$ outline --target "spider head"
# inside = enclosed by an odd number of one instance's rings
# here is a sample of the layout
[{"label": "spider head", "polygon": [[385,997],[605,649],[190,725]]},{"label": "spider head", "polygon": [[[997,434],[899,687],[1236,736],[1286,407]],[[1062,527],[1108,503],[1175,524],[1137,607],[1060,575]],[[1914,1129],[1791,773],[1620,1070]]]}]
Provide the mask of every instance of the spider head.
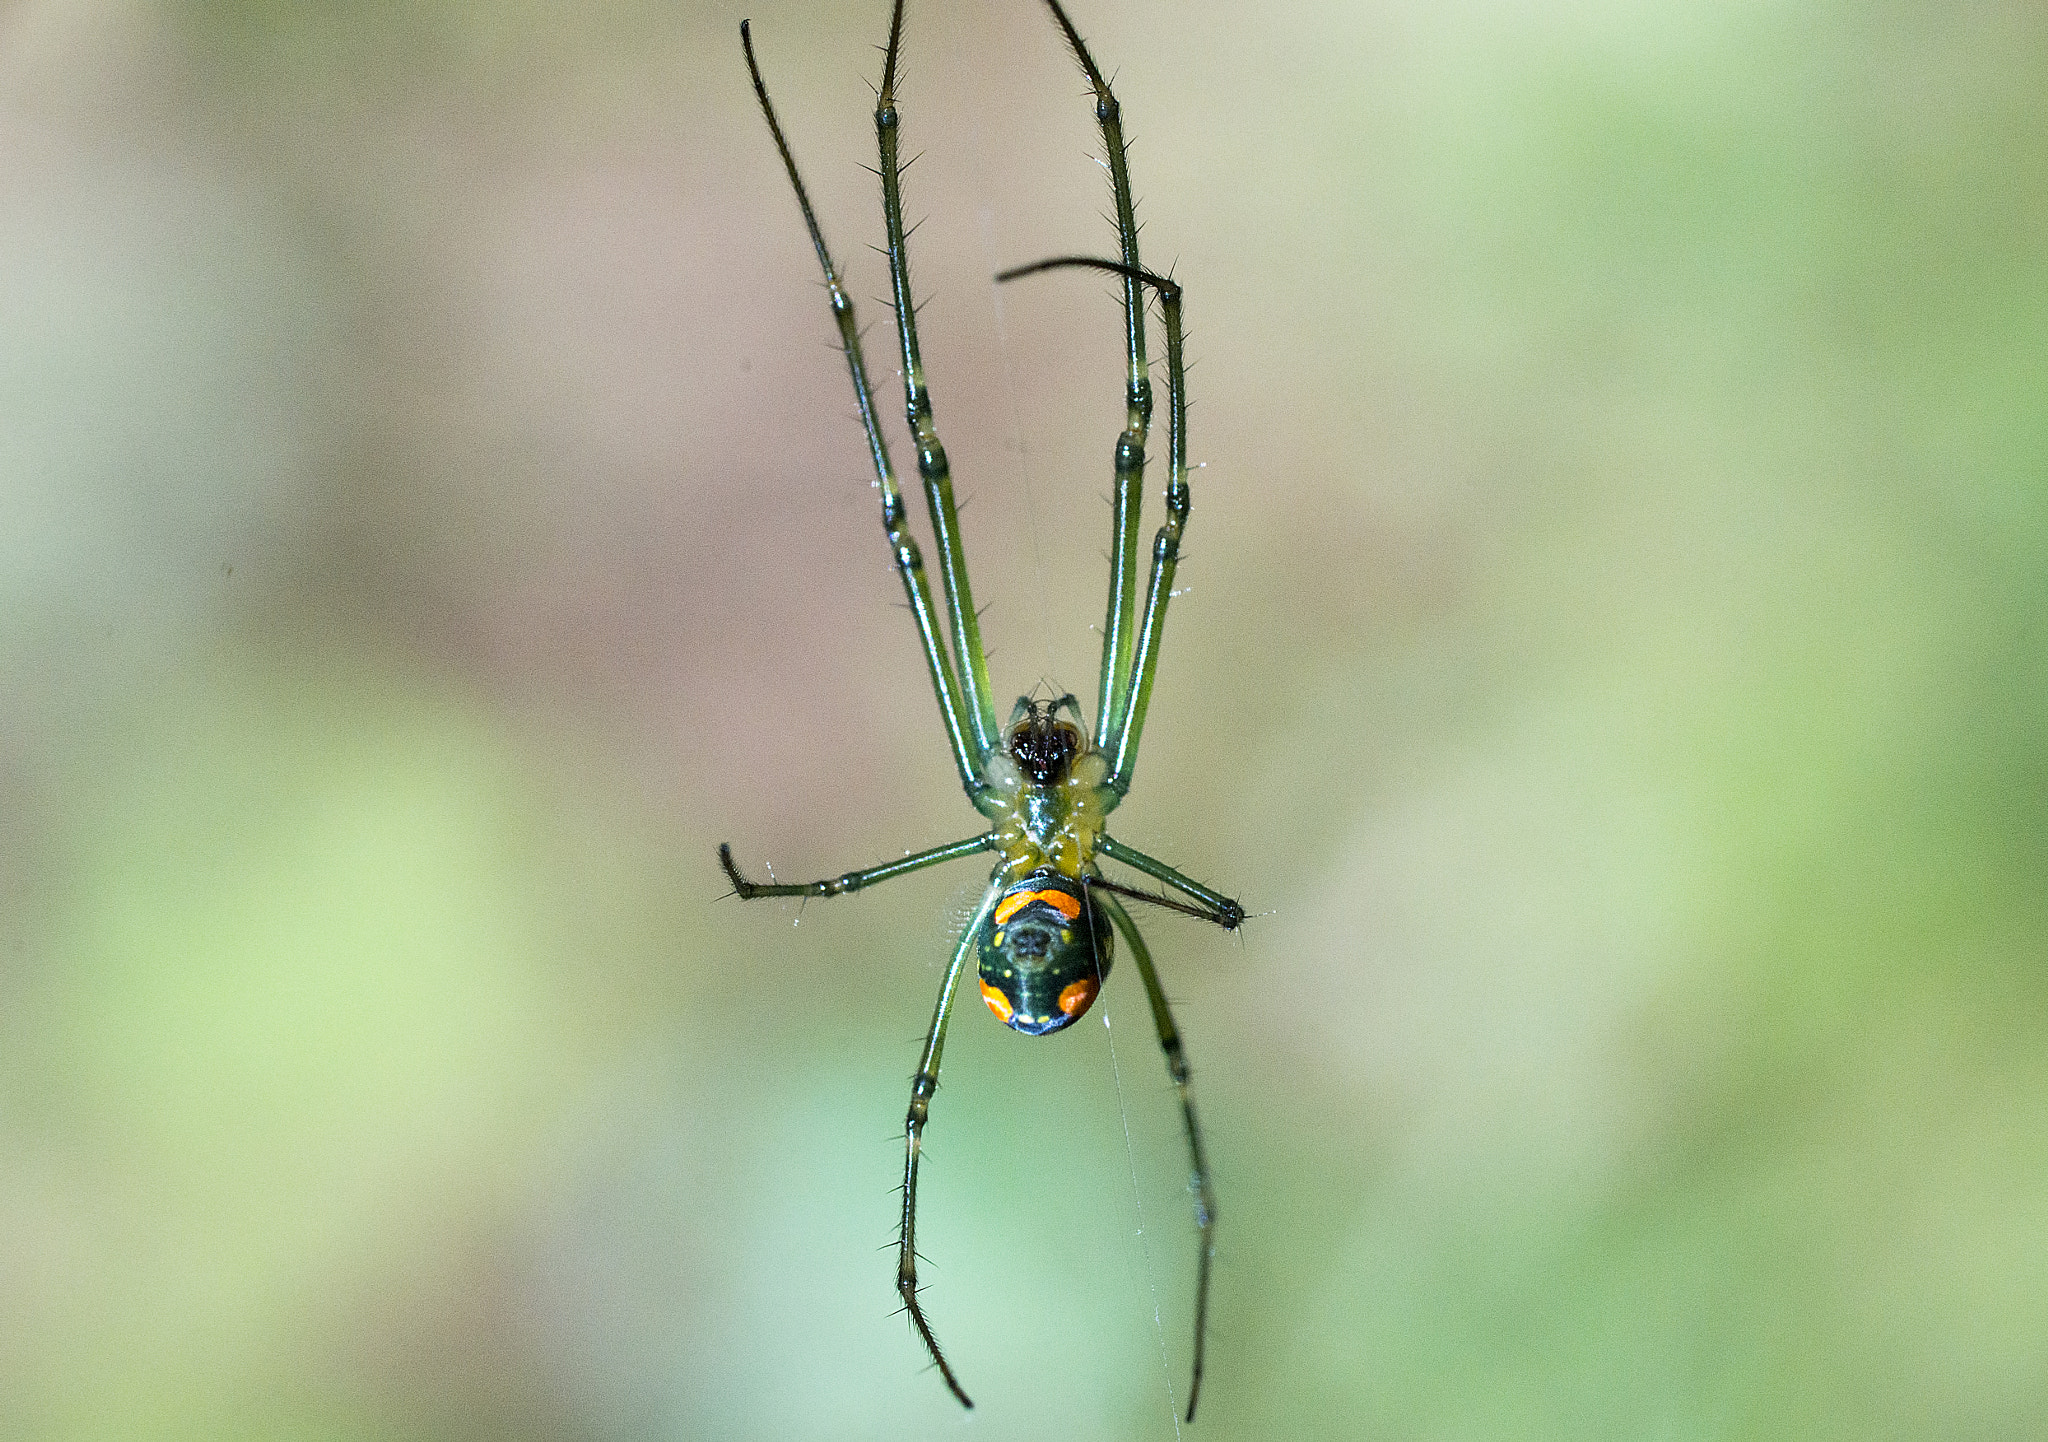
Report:
[{"label": "spider head", "polygon": [[1070,1025],[1087,1012],[1111,966],[1112,942],[1109,924],[1081,883],[1049,870],[1028,875],[1005,890],[983,931],[978,946],[980,992],[992,1012],[1009,1027],[1029,1035],[1044,1035]]},{"label": "spider head", "polygon": [[[1011,716],[1006,750],[1026,777],[1037,786],[1052,786],[1064,781],[1075,758],[1085,750],[1087,744],[1078,723],[1081,713],[1071,693],[1047,702],[1021,697]],[[1062,711],[1072,712],[1073,722],[1059,718]]]}]

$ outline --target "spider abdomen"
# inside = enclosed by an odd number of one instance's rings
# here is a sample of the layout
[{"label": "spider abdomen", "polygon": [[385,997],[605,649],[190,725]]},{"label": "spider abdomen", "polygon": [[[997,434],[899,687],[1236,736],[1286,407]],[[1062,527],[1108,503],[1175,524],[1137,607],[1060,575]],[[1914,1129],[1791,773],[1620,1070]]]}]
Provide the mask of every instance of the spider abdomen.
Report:
[{"label": "spider abdomen", "polygon": [[1043,1035],[1063,1028],[1083,1016],[1098,994],[1112,962],[1112,938],[1107,919],[1082,884],[1052,871],[1040,871],[1014,882],[1004,893],[985,924],[978,945],[980,991],[991,1011],[1009,1027],[1029,1035]]}]

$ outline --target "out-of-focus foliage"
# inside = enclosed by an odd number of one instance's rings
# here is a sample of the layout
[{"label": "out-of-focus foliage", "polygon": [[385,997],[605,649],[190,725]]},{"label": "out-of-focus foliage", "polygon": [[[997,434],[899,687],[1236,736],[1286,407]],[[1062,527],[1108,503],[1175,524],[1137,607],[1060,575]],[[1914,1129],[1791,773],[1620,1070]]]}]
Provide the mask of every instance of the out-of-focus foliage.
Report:
[{"label": "out-of-focus foliage", "polygon": [[[906,1080],[973,864],[808,909],[720,901],[716,841],[785,877],[831,873],[970,832],[887,558],[813,264],[739,61],[736,9],[657,6],[28,3],[0,17],[0,1434],[31,1439],[1172,1437],[1194,1270],[1177,1121],[1133,976],[1112,979],[1099,1025],[1032,1042],[963,1012],[935,1106],[922,1238],[934,1318],[980,1408],[961,1415],[893,1315],[889,1257]],[[1177,266],[1194,332],[1195,511],[1144,758],[1117,832],[1242,898],[1258,915],[1236,942],[1167,916],[1149,927],[1190,1042],[1222,1203],[1211,1371],[1193,1438],[2006,1438],[2048,1426],[2048,425],[2048,22],[2029,5],[1221,5],[1077,4],[1126,107],[1149,262]],[[1001,686],[1092,688],[1119,383],[1115,306],[1091,278],[991,287],[1003,265],[1109,245],[1090,109],[1053,28],[1028,0],[912,4],[904,109],[928,362]],[[768,76],[856,295],[882,292],[868,94],[885,7],[772,3],[751,12]]]}]

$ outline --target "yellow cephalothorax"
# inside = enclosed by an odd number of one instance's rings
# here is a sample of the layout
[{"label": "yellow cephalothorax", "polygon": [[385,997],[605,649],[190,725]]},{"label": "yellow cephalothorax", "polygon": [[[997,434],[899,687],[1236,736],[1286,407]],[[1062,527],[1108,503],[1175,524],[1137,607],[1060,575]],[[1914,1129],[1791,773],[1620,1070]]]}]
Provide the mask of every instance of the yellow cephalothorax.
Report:
[{"label": "yellow cephalothorax", "polygon": [[1013,878],[1048,869],[1078,881],[1093,860],[1106,813],[1117,799],[1106,783],[1110,769],[1102,752],[1092,750],[1080,728],[1056,717],[1057,710],[1074,703],[1067,697],[1051,703],[1021,699],[1011,718],[1006,749],[992,752],[984,766],[984,777],[1002,800],[1003,810],[994,817],[995,848],[1003,857],[1007,874]]}]

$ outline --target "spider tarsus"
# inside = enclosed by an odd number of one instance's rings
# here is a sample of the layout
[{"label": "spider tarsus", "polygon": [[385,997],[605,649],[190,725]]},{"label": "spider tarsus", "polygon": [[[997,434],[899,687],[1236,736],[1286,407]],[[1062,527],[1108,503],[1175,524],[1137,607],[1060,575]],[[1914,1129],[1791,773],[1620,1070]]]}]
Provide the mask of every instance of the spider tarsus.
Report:
[{"label": "spider tarsus", "polygon": [[940,1372],[947,1387],[964,1408],[971,1410],[974,1404],[958,1380],[943,1354],[916,1298],[919,1289],[914,1276],[899,1278],[898,1289],[915,1330],[926,1347],[932,1362]]},{"label": "spider tarsus", "polygon": [[733,859],[729,843],[721,843],[718,850],[720,864],[734,889],[734,894],[744,901],[754,899],[760,890],[758,884],[747,881],[740,873]]},{"label": "spider tarsus", "polygon": [[1222,898],[1211,908],[1206,909],[1181,902],[1167,896],[1124,886],[1100,876],[1090,878],[1088,884],[1119,895],[1215,923],[1227,931],[1235,932],[1247,918],[1244,908],[1234,900]]}]

